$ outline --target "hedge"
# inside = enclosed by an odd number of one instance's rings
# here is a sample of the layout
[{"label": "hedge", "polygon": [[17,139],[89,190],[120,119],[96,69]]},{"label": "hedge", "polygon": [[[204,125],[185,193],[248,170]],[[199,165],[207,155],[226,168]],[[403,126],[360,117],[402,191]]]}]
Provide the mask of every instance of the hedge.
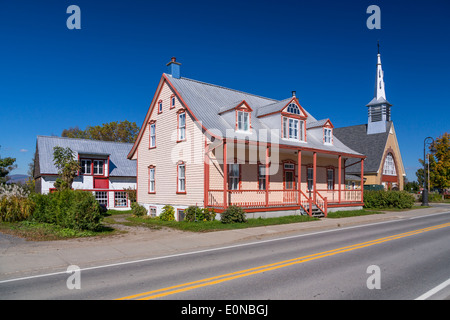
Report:
[{"label": "hedge", "polygon": [[401,209],[411,208],[414,204],[414,196],[409,193],[405,191],[396,191],[392,190],[388,191],[382,190],[375,191],[369,190],[364,190],[364,207],[372,209],[396,208]]}]

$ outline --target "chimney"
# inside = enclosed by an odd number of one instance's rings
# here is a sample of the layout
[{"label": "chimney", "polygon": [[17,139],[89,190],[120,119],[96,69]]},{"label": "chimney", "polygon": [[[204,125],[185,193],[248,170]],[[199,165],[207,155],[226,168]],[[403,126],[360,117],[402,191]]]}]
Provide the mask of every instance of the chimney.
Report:
[{"label": "chimney", "polygon": [[180,69],[181,63],[177,62],[175,57],[172,57],[170,62],[168,64],[167,62],[168,70],[168,74],[170,74],[173,78],[177,78],[179,79],[181,77],[180,73]]},{"label": "chimney", "polygon": [[292,91],[292,97],[296,97],[296,91]]}]

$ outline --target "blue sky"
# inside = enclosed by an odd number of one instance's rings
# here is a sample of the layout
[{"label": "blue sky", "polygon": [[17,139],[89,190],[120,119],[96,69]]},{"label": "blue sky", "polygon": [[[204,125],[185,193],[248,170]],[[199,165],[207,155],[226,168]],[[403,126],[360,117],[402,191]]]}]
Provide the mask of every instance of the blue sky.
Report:
[{"label": "blue sky", "polygon": [[[392,115],[408,179],[415,180],[415,173],[419,165],[418,158],[423,157],[423,141],[426,136],[437,137],[450,130],[448,93],[450,89],[450,26],[448,19],[450,4],[449,0],[383,1],[284,1],[178,1],[115,1],[53,0],[45,1],[0,1],[0,157],[16,157],[18,167],[11,174],[25,174],[34,152],[37,135],[60,135],[63,129],[78,126],[83,129],[88,126],[126,119],[141,125],[160,78],[172,56],[182,63],[182,76],[277,99],[288,98],[294,89],[301,104],[318,119],[330,118],[335,127],[361,124],[367,121],[367,103],[373,98],[376,64],[377,40],[380,40],[387,99],[393,104]],[[66,8],[73,3],[81,8],[81,30],[68,30]],[[370,15],[365,12],[372,3],[381,8],[381,30],[369,30],[365,24]]]}]

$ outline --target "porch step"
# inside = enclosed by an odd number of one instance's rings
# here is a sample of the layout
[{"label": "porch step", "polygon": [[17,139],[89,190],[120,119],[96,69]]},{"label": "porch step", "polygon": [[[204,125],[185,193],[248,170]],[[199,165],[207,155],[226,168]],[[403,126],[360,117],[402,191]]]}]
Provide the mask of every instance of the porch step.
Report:
[{"label": "porch step", "polygon": [[[325,216],[323,212],[314,204],[313,203],[312,210],[312,216],[315,217],[323,217]],[[306,206],[306,208],[308,211],[304,211],[302,208],[302,214],[307,216],[309,209],[309,206]]]}]

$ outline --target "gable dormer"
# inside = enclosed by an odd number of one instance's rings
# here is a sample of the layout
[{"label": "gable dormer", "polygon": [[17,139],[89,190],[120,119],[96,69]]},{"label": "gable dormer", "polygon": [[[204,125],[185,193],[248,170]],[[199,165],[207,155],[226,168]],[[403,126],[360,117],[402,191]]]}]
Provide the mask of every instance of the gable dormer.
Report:
[{"label": "gable dormer", "polygon": [[328,119],[322,119],[324,120],[320,120],[308,123],[307,128],[308,132],[315,135],[318,139],[322,139],[323,144],[326,145],[333,145],[333,131],[334,127],[330,120]]},{"label": "gable dormer", "polygon": [[235,131],[247,132],[251,132],[251,114],[253,110],[245,100],[243,100],[231,107],[227,107],[221,108],[218,115],[223,115],[226,117],[230,118],[234,110],[235,127]]}]

